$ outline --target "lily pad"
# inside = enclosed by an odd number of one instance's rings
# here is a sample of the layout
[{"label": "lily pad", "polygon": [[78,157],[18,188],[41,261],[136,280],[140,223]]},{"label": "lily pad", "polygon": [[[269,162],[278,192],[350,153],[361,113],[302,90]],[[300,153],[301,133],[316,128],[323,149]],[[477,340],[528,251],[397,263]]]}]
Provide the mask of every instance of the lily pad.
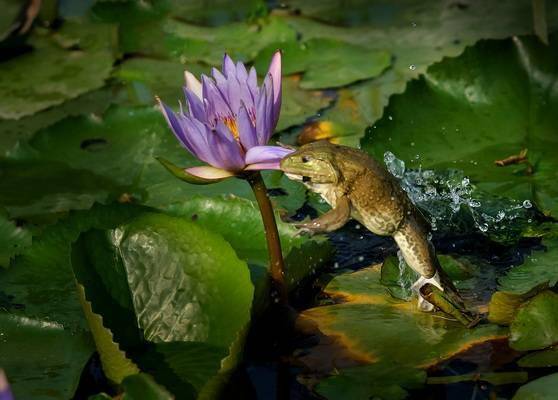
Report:
[{"label": "lily pad", "polygon": [[558,281],[558,272],[556,267],[558,264],[558,238],[543,239],[543,243],[547,248],[543,251],[536,251],[526,258],[522,265],[511,268],[504,276],[499,279],[499,290],[520,294],[526,293],[540,285],[545,284],[551,287],[555,286]]},{"label": "lily pad", "polygon": [[520,367],[533,368],[540,368],[547,367],[558,366],[558,349],[554,348],[531,353],[523,357],[517,362]]},{"label": "lily pad", "polygon": [[519,310],[516,317],[510,327],[510,337],[509,341],[512,348],[522,351],[543,349],[558,342],[558,317],[555,312],[558,305],[558,295],[550,291],[545,291],[536,296],[523,306]]},{"label": "lily pad", "polygon": [[245,20],[263,16],[267,14],[267,6],[264,0],[240,0],[233,3],[227,0],[213,0],[209,2],[205,0],[197,0],[185,2],[178,0],[172,0],[171,14],[188,22],[203,25],[217,26],[223,24]]},{"label": "lily pad", "polygon": [[122,387],[124,391],[122,396],[122,400],[172,400],[174,397],[154,381],[153,378],[146,374],[140,374],[132,375],[123,380]]},{"label": "lily pad", "polygon": [[426,380],[426,372],[417,369],[401,367],[388,367],[373,364],[369,366],[344,369],[339,375],[335,375],[324,380],[317,385],[316,392],[329,400],[339,400],[348,398],[358,400],[362,400],[374,398],[394,400],[402,400],[408,398],[408,392],[404,389],[413,389],[422,387]]},{"label": "lily pad", "polygon": [[[556,187],[551,184],[556,178],[557,165],[551,149],[555,146],[554,124],[549,117],[558,107],[558,96],[551,83],[540,79],[540,74],[552,74],[558,70],[558,60],[555,56],[557,41],[553,39],[548,48],[532,37],[517,37],[507,41],[484,41],[469,49],[459,58],[446,60],[429,68],[423,78],[410,84],[405,94],[394,97],[386,111],[384,118],[369,130],[362,143],[366,150],[378,157],[388,150],[398,151],[398,156],[407,162],[418,156],[423,168],[445,168],[450,167],[462,169],[480,189],[521,200],[529,200],[546,212],[556,211]],[[524,148],[529,148],[528,159],[535,169],[531,175],[525,165],[502,167],[494,166],[495,161],[517,153]],[[530,104],[541,104],[530,111]]]},{"label": "lily pad", "polygon": [[272,55],[278,48],[282,48],[283,58],[283,74],[290,74],[299,72],[304,74],[299,86],[304,89],[320,89],[344,86],[357,81],[376,77],[390,65],[391,61],[390,55],[387,51],[379,50],[370,50],[365,47],[338,40],[317,38],[302,42],[287,43],[285,47],[280,43],[275,43],[263,50],[255,61],[256,67],[260,70],[264,70]]},{"label": "lily pad", "polygon": [[31,246],[31,233],[25,228],[16,226],[15,223],[6,218],[1,212],[0,214],[0,266],[7,268],[9,266],[11,258],[20,253],[27,247]]},{"label": "lily pad", "polygon": [[[247,265],[238,259],[229,244],[220,236],[184,219],[158,214],[146,214],[110,232],[93,231],[83,235],[74,247],[72,260],[78,279],[85,285],[86,295],[96,313],[104,317],[105,326],[115,333],[119,332],[120,344],[140,367],[152,373],[164,385],[182,398],[189,398],[191,389],[184,393],[185,386],[195,387],[188,377],[190,365],[182,360],[167,360],[167,353],[157,347],[165,344],[174,346],[174,353],[185,355],[191,349],[215,348],[220,356],[215,360],[215,350],[204,355],[214,361],[212,373],[202,384],[201,390],[221,368],[220,360],[229,357],[229,351],[238,351],[237,341],[242,342],[243,333],[249,323],[253,292]],[[125,333],[132,333],[136,328],[142,332],[142,340],[156,345],[138,353],[136,338],[127,339]],[[169,365],[179,379],[176,384],[159,366]],[[154,357],[157,353],[164,361],[157,362]],[[136,323],[125,322],[130,317],[136,319]],[[189,363],[195,362],[196,358],[189,357]],[[93,278],[92,273],[98,274],[99,278]],[[114,314],[114,309],[123,315]]]},{"label": "lily pad", "polygon": [[81,332],[74,332],[55,322],[44,319],[34,319],[2,312],[0,316],[0,363],[8,376],[15,398],[45,400],[55,398],[72,398],[80,379],[81,372],[94,350],[93,346],[88,335]]},{"label": "lily pad", "polygon": [[319,111],[327,107],[331,103],[332,98],[324,93],[319,91],[305,90],[299,87],[300,77],[295,75],[291,77],[283,77],[282,84],[282,104],[279,121],[275,131],[279,132],[296,125],[300,125],[310,118],[317,115]]},{"label": "lily pad", "polygon": [[114,58],[113,52],[115,32],[115,27],[111,25],[67,21],[59,32],[42,35],[36,34],[29,40],[33,50],[3,63],[0,79],[0,89],[3,95],[0,101],[0,118],[9,119],[18,119],[59,104],[102,86],[110,74]]},{"label": "lily pad", "polygon": [[[356,272],[339,275],[330,282],[325,290],[328,295],[338,300],[338,304],[317,307],[305,311],[301,314],[303,319],[312,321],[323,334],[337,339],[353,356],[355,365],[366,363],[376,367],[369,370],[369,374],[363,373],[360,385],[369,387],[371,381],[380,381],[380,372],[396,368],[407,370],[424,369],[452,356],[476,344],[506,337],[506,330],[493,325],[482,325],[472,329],[467,329],[458,322],[439,318],[435,314],[419,312],[415,301],[405,302],[391,298],[386,292],[386,288],[380,283],[380,272],[377,267],[370,267]],[[395,376],[389,384],[404,386],[408,382],[409,374],[400,375],[401,382]],[[337,364],[337,360],[331,360],[331,368]]]},{"label": "lily pad", "polygon": [[512,400],[553,400],[556,396],[556,392],[558,389],[558,373],[545,376],[532,381],[521,387],[519,389],[514,396]]},{"label": "lily pad", "polygon": [[[373,123],[383,115],[383,109],[388,103],[390,96],[404,91],[408,82],[424,73],[429,66],[445,57],[455,57],[461,54],[465,48],[482,39],[499,39],[511,36],[531,33],[533,28],[531,2],[509,2],[504,5],[481,1],[467,2],[464,7],[456,3],[420,4],[411,1],[394,4],[387,2],[357,2],[340,8],[337,2],[310,2],[290,1],[290,5],[301,10],[302,17],[284,17],[301,35],[303,40],[314,38],[328,38],[345,41],[371,49],[388,50],[394,55],[394,64],[390,69],[371,81],[347,89],[343,96],[348,99],[355,99],[356,103],[342,101],[322,116],[321,121],[327,121],[337,125],[334,131],[340,143],[357,146],[358,140],[347,134],[349,130],[355,133],[357,138],[363,137],[365,126]],[[558,25],[558,7],[548,7],[547,19],[550,32]],[[349,27],[322,23],[313,18],[329,22],[340,19],[353,26]],[[499,19],[497,24],[489,22],[488,17]],[[373,23],[358,24],[369,20]]]},{"label": "lily pad", "polygon": [[34,133],[55,123],[69,116],[85,115],[90,113],[97,114],[102,114],[108,107],[114,99],[113,91],[109,88],[104,88],[86,93],[74,99],[69,100],[58,106],[47,109],[17,120],[9,119],[0,119],[0,156],[10,156],[17,152],[19,147],[33,136]]}]

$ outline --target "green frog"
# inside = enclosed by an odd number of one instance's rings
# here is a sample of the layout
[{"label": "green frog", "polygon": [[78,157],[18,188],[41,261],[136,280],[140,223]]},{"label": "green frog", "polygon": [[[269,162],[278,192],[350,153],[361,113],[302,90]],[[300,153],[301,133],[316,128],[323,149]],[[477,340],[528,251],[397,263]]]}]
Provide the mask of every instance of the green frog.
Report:
[{"label": "green frog", "polygon": [[373,233],[384,236],[392,236],[397,244],[404,259],[411,268],[420,274],[420,278],[412,287],[418,294],[420,310],[431,311],[434,307],[420,294],[420,288],[429,283],[448,293],[463,308],[463,304],[454,286],[441,269],[433,246],[428,239],[428,224],[420,212],[413,204],[396,179],[378,162],[360,150],[323,141],[319,141],[304,145],[281,161],[280,168],[290,179],[302,181],[310,190],[318,194],[331,206],[331,210],[313,220],[296,224],[302,234],[326,233],[340,228],[351,218],[356,220]]}]

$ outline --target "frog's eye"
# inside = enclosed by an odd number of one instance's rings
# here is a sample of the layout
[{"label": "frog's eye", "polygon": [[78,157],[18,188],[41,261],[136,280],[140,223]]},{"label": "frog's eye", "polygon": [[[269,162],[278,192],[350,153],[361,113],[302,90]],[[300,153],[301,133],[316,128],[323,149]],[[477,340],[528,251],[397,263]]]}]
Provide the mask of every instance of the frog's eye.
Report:
[{"label": "frog's eye", "polygon": [[306,163],[310,161],[310,157],[306,156],[302,156],[301,161],[304,163]]}]

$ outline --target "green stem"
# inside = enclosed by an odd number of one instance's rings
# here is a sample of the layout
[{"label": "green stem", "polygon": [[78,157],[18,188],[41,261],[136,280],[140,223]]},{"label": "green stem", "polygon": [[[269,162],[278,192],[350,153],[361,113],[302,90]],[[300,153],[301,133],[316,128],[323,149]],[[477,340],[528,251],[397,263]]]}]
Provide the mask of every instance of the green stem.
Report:
[{"label": "green stem", "polygon": [[246,177],[255,195],[261,214],[266,237],[270,264],[270,272],[272,284],[272,296],[276,297],[280,304],[288,304],[288,294],[285,282],[285,270],[278,230],[272,206],[268,196],[267,189],[260,173],[254,172]]}]

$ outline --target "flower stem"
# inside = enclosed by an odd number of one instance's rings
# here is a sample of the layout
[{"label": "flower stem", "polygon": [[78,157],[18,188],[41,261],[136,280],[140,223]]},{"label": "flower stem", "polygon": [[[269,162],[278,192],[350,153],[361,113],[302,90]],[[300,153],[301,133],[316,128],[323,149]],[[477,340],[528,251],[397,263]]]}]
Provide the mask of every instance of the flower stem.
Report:
[{"label": "flower stem", "polygon": [[261,214],[266,237],[270,264],[270,271],[272,287],[272,296],[277,298],[280,304],[288,304],[288,294],[285,282],[285,270],[278,230],[272,206],[267,193],[267,189],[260,173],[254,172],[246,177],[255,195]]}]

